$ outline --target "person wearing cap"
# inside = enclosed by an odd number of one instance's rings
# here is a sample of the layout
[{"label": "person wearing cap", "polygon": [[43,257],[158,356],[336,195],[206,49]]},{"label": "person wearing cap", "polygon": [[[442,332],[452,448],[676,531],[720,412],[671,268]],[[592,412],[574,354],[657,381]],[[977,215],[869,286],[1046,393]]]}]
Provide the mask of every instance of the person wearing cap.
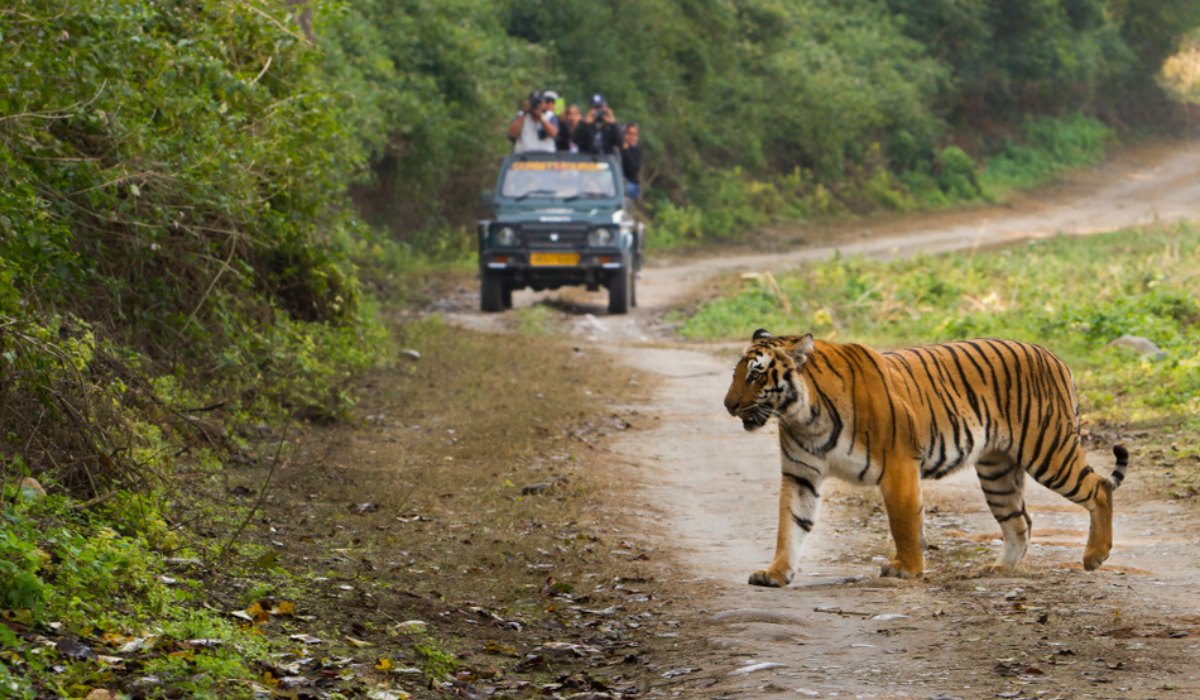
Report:
[{"label": "person wearing cap", "polygon": [[589,105],[589,110],[584,120],[584,124],[587,131],[585,139],[588,147],[585,152],[618,155],[621,142],[620,130],[614,115],[603,96],[599,93],[592,95]]},{"label": "person wearing cap", "polygon": [[557,100],[557,94],[551,90],[541,93],[533,92],[525,102],[509,126],[508,137],[514,144],[514,153],[533,152],[555,152],[556,147],[555,139],[558,133],[559,127],[557,118],[554,114],[554,106]]},{"label": "person wearing cap", "polygon": [[556,126],[559,126],[561,121],[557,113],[559,96],[557,92],[553,90],[547,90],[542,93],[542,99],[545,110],[554,121]]}]

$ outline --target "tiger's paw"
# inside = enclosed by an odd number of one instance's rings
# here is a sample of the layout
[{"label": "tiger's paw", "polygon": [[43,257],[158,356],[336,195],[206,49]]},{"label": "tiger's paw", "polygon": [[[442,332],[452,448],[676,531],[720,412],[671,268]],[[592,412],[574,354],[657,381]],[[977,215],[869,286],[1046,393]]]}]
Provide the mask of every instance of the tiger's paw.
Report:
[{"label": "tiger's paw", "polygon": [[748,581],[750,585],[778,588],[786,586],[791,580],[791,575],[774,574],[767,570],[758,570],[751,574]]},{"label": "tiger's paw", "polygon": [[1009,565],[1002,562],[994,562],[980,566],[979,575],[984,577],[993,576],[1006,576],[1012,574],[1015,570],[1015,565]]},{"label": "tiger's paw", "polygon": [[916,578],[921,576],[922,572],[918,570],[914,571],[908,570],[904,568],[899,560],[892,560],[890,563],[881,566],[880,577],[891,577],[903,579]]},{"label": "tiger's paw", "polygon": [[1108,557],[1108,553],[1101,554],[1097,553],[1093,554],[1089,553],[1085,553],[1083,560],[1083,566],[1085,570],[1090,571],[1098,569]]}]

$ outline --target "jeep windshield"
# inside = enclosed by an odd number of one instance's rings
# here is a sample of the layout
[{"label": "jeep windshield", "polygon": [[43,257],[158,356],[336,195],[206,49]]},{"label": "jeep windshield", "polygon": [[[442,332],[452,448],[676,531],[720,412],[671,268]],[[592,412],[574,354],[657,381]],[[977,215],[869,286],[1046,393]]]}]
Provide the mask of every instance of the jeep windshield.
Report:
[{"label": "jeep windshield", "polygon": [[500,196],[517,200],[532,198],[547,198],[567,200],[586,199],[610,199],[616,196],[615,176],[608,162],[579,161],[536,160],[532,161],[516,161],[504,172],[500,190]]}]

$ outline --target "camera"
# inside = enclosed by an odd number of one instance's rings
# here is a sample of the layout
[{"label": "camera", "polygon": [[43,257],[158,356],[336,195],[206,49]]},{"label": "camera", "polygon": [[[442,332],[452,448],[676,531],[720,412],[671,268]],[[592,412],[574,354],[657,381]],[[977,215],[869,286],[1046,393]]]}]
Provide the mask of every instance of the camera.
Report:
[{"label": "camera", "polygon": [[528,111],[533,112],[540,111],[543,99],[543,94],[539,91],[535,90],[530,92],[527,99]]}]

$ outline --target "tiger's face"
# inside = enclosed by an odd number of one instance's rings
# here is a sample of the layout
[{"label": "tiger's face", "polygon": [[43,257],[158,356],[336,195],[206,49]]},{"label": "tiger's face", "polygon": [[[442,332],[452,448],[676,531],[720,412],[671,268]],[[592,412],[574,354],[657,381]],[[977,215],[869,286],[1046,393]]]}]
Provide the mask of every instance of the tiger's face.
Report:
[{"label": "tiger's face", "polygon": [[761,428],[773,416],[783,415],[794,405],[799,397],[794,382],[795,374],[813,350],[813,336],[775,338],[765,329],[758,329],[752,336],[752,345],[742,357],[735,368],[732,381],[723,403],[730,414],[742,420],[745,430],[751,431]]}]

